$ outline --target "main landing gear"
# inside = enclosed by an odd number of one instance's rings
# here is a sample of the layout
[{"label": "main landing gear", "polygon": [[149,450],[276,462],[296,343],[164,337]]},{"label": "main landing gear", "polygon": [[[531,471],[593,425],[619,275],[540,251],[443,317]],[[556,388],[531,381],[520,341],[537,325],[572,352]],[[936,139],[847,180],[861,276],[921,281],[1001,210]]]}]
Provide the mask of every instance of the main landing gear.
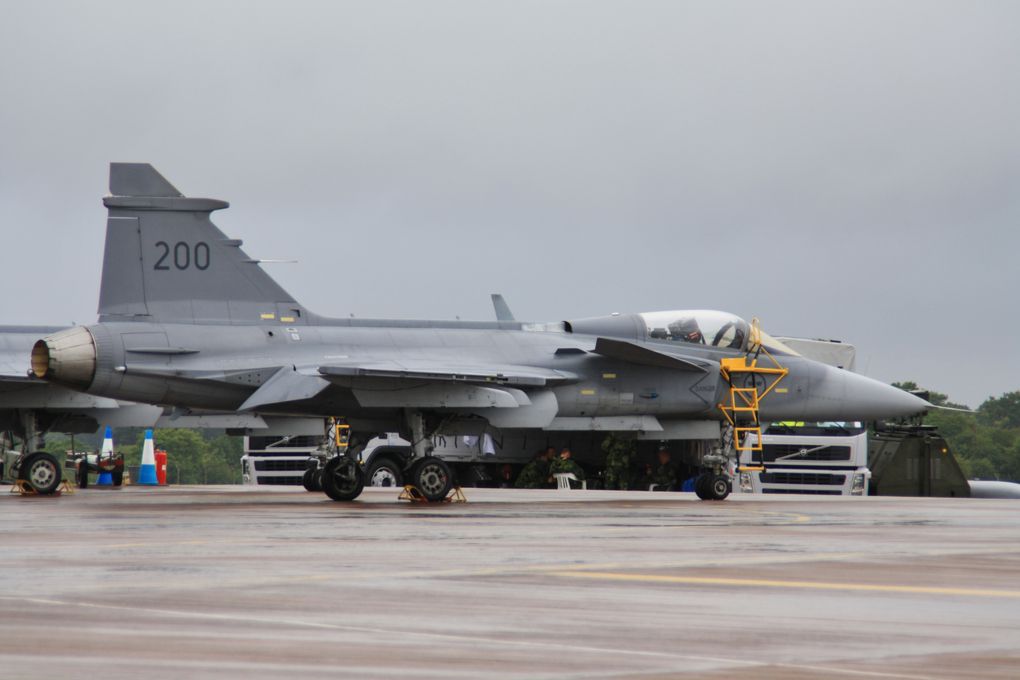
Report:
[{"label": "main landing gear", "polygon": [[446,498],[453,486],[453,474],[449,465],[439,458],[432,456],[428,456],[417,460],[412,464],[407,473],[407,478],[410,485],[416,488],[427,501],[432,502],[442,501]]},{"label": "main landing gear", "polygon": [[[44,451],[39,450],[43,444],[43,431],[35,411],[24,411],[21,416],[24,434],[18,455],[7,455],[6,450],[9,445],[13,446],[13,434],[4,433],[0,441],[0,464],[6,457],[10,468],[11,477],[41,495],[50,495],[56,493],[62,481],[62,470],[59,462],[54,456]],[[32,448],[37,448],[35,452],[30,452]]]},{"label": "main landing gear", "polygon": [[[365,486],[366,477],[361,465],[352,457],[346,454],[333,457],[327,461],[320,474],[322,489],[333,501],[350,501],[356,499],[362,492]],[[409,486],[413,486],[426,501],[433,502],[445,500],[453,487],[453,472],[447,463],[433,455],[415,461],[403,474]]]},{"label": "main landing gear", "polygon": [[411,436],[413,459],[404,476],[408,485],[414,487],[428,502],[437,502],[445,499],[453,486],[453,473],[449,465],[440,459],[432,455],[432,433],[426,431],[424,415],[420,411],[409,410],[404,413]]},{"label": "main landing gear", "polygon": [[62,480],[62,474],[60,466],[56,458],[47,452],[36,452],[23,457],[19,469],[18,478],[30,486],[39,495],[49,495],[56,492]]},{"label": "main landing gear", "polygon": [[321,490],[333,500],[342,502],[356,499],[362,492],[368,480],[384,479],[394,486],[406,484],[405,488],[414,487],[417,497],[430,502],[446,500],[454,486],[454,473],[447,463],[431,454],[432,446],[432,435],[426,431],[424,415],[417,411],[407,411],[406,417],[413,453],[410,464],[401,470],[395,459],[385,458],[383,463],[374,463],[368,474],[363,467],[357,449],[350,447],[350,428],[338,418],[327,419],[323,446],[309,459],[309,467],[304,474],[303,483],[307,491]]}]

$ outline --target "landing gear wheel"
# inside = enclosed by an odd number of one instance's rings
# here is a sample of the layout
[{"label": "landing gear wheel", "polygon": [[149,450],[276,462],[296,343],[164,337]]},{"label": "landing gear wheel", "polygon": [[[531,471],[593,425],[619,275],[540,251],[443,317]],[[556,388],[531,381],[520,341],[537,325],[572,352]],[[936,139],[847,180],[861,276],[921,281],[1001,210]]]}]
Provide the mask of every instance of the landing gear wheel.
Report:
[{"label": "landing gear wheel", "polygon": [[431,455],[422,459],[413,465],[410,472],[410,481],[428,501],[435,502],[445,499],[453,485],[453,477],[451,468],[442,460]]},{"label": "landing gear wheel", "polygon": [[323,491],[321,476],[321,471],[316,468],[308,468],[303,475],[302,482],[305,490],[311,492],[319,492]]},{"label": "landing gear wheel", "polygon": [[715,475],[710,478],[706,485],[709,492],[709,500],[722,501],[730,494],[731,486],[729,478],[723,475]]},{"label": "landing gear wheel", "polygon": [[329,460],[322,471],[321,480],[323,490],[332,500],[340,502],[355,500],[364,489],[364,474],[357,462],[342,454]]},{"label": "landing gear wheel", "polygon": [[414,485],[415,483],[417,471],[424,459],[422,458],[411,459],[410,463],[402,472],[402,476],[405,481],[405,484]]},{"label": "landing gear wheel", "polygon": [[699,499],[704,500],[711,500],[710,492],[708,488],[708,484],[711,480],[711,476],[707,474],[700,474],[695,481],[694,488],[695,492]]},{"label": "landing gear wheel", "polygon": [[123,484],[124,471],[123,468],[115,470],[111,473],[112,483],[114,487],[121,487]]},{"label": "landing gear wheel", "polygon": [[27,482],[38,494],[43,495],[53,494],[57,489],[61,481],[61,469],[55,457],[45,452],[36,452],[26,457],[21,466],[19,474],[19,478]]},{"label": "landing gear wheel", "polygon": [[87,489],[89,479],[87,461],[84,460],[79,463],[76,474],[76,480],[77,484],[80,489]]},{"label": "landing gear wheel", "polygon": [[399,487],[403,486],[403,475],[401,471],[401,466],[391,458],[383,458],[372,463],[366,475],[366,485],[374,487]]}]

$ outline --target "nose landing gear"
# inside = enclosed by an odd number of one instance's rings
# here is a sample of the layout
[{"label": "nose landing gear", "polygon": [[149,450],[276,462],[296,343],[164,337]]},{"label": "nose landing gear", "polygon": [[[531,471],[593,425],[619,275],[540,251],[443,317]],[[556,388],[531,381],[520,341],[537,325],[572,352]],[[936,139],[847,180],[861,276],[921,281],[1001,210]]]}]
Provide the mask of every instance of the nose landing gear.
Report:
[{"label": "nose landing gear", "polygon": [[710,501],[721,501],[729,496],[732,486],[731,479],[726,475],[710,473],[704,473],[697,478],[695,484],[695,491],[699,499]]}]

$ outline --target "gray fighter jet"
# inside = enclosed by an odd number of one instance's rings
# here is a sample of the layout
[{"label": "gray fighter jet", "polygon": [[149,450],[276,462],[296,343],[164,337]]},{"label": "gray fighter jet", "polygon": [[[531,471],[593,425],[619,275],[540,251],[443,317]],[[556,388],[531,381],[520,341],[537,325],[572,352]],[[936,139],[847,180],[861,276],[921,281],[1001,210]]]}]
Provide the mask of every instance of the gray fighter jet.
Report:
[{"label": "gray fighter jet", "polygon": [[[445,497],[453,479],[448,465],[430,453],[431,434],[474,421],[505,430],[637,432],[663,440],[719,437],[719,422],[734,423],[737,434],[761,419],[859,420],[910,415],[927,409],[928,403],[894,387],[804,358],[732,313],[700,310],[654,312],[537,323],[513,320],[507,308],[496,322],[337,319],[318,316],[302,306],[243,252],[240,240],[227,237],[210,221],[211,212],[229,207],[225,201],[184,196],[148,164],[111,164],[108,217],[98,323],[46,335],[32,349],[32,372],[40,379],[99,396],[193,409],[344,417],[356,433],[400,432],[416,451],[406,475],[429,499]],[[321,475],[325,492],[336,501],[354,499],[363,489],[362,473],[351,454],[330,459]],[[715,458],[698,487],[702,498],[724,498],[729,487],[725,466]],[[767,365],[768,371],[743,370]]]}]

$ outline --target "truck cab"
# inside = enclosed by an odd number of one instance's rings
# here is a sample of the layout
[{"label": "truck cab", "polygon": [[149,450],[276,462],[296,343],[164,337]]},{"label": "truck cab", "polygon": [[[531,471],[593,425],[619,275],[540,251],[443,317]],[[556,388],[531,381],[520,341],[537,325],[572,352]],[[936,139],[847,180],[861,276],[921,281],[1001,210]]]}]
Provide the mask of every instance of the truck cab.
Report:
[{"label": "truck cab", "polygon": [[870,476],[868,465],[868,429],[860,422],[819,422],[785,421],[770,423],[762,429],[761,442],[753,432],[747,436],[739,456],[737,491],[743,493],[838,495],[867,496]]}]

